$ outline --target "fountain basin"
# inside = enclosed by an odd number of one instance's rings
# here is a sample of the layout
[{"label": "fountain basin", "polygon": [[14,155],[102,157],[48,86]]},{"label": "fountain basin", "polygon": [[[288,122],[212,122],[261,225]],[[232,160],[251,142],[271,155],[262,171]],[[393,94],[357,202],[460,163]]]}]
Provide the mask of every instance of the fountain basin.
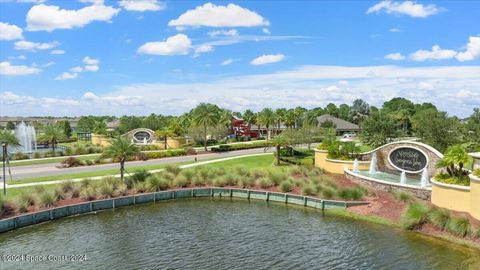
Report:
[{"label": "fountain basin", "polygon": [[361,170],[357,172],[353,172],[353,171],[345,168],[344,173],[347,178],[356,183],[369,186],[375,189],[381,190],[389,192],[394,191],[406,191],[411,193],[420,199],[429,200],[431,196],[431,187],[421,187],[420,181],[406,177],[405,184],[400,184],[400,175],[391,174],[384,172],[378,172],[374,174],[369,174],[367,170]]}]

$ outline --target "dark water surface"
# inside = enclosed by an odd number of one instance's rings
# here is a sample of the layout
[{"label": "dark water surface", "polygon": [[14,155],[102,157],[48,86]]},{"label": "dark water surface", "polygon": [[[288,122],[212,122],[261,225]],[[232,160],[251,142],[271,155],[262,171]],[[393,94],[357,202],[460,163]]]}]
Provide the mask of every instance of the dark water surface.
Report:
[{"label": "dark water surface", "polygon": [[0,255],[86,255],[87,262],[0,262],[0,269],[439,269],[480,269],[480,252],[384,226],[324,215],[317,210],[280,204],[253,201],[209,199],[188,199],[137,206],[68,218],[21,229],[0,235]]}]

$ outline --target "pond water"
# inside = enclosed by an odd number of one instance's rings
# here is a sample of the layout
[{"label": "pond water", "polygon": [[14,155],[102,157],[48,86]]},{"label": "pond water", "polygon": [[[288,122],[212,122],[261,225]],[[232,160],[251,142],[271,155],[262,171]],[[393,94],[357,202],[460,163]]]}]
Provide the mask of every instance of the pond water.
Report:
[{"label": "pond water", "polygon": [[0,269],[192,269],[410,269],[480,269],[480,252],[389,227],[324,214],[317,210],[275,203],[256,201],[205,198],[201,199],[188,199],[129,207],[63,219],[0,234],[0,255],[18,254],[35,255],[86,255],[87,262],[67,262],[8,263],[0,261]]},{"label": "pond water", "polygon": [[[400,175],[393,174],[384,172],[380,172],[380,171],[373,174],[371,174],[367,171],[357,171],[354,173],[364,176],[372,178],[390,182],[395,183],[400,183]],[[407,177],[406,180],[406,184],[420,187],[420,180],[416,179],[412,179]]]}]

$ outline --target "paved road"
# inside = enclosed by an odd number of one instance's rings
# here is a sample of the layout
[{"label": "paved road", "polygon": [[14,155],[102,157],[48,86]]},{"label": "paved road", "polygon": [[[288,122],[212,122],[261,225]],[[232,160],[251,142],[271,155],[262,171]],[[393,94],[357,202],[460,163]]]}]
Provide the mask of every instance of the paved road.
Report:
[{"label": "paved road", "polygon": [[[61,168],[63,169],[56,168],[57,163],[52,163],[46,164],[31,165],[11,167],[13,180],[18,180],[36,177],[60,175],[96,171],[117,168],[119,167],[117,163],[68,168]],[[211,153],[193,156],[185,156],[157,159],[153,159],[145,161],[134,161],[126,163],[126,169],[134,166],[166,164],[193,161],[196,156],[198,161],[203,160],[217,158],[221,158],[237,156],[260,153],[264,153],[264,148],[258,148],[256,149],[250,149],[219,153]],[[273,148],[269,148],[268,152],[273,152]],[[9,176],[7,174],[7,181],[9,180]]]}]

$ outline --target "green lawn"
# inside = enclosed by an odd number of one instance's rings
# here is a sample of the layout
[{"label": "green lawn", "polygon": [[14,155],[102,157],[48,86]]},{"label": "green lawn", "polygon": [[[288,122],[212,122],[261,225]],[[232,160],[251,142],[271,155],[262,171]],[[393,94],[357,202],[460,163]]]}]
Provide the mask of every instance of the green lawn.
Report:
[{"label": "green lawn", "polygon": [[215,163],[200,165],[199,167],[217,168],[221,168],[228,169],[239,166],[244,166],[250,168],[262,168],[271,167],[274,159],[273,155],[264,155],[260,156],[256,156],[241,158],[230,160],[223,161]]},{"label": "green lawn", "polygon": [[[215,163],[200,165],[198,167],[216,168],[221,167],[227,169],[239,166],[245,166],[251,168],[267,168],[271,167],[274,159],[273,155],[266,155],[262,156],[257,156],[241,158],[230,160],[222,161]],[[116,174],[118,174],[118,169],[112,169],[110,170],[106,170],[89,173],[82,173],[48,177],[40,177],[32,179],[26,179],[12,182],[15,184],[33,182],[50,181],[64,179],[85,178],[97,176],[106,176]],[[9,198],[13,198],[24,192],[35,192],[35,187],[31,186],[30,187],[12,188],[7,190]],[[168,165],[160,165],[139,166],[131,167],[127,167],[128,172],[133,172],[137,170],[144,169],[151,170],[163,168]],[[44,185],[47,190],[53,190],[60,185],[58,184]],[[191,163],[193,162],[185,162],[181,163],[171,164],[177,166]],[[3,192],[1,192],[0,197],[3,197]]]}]

